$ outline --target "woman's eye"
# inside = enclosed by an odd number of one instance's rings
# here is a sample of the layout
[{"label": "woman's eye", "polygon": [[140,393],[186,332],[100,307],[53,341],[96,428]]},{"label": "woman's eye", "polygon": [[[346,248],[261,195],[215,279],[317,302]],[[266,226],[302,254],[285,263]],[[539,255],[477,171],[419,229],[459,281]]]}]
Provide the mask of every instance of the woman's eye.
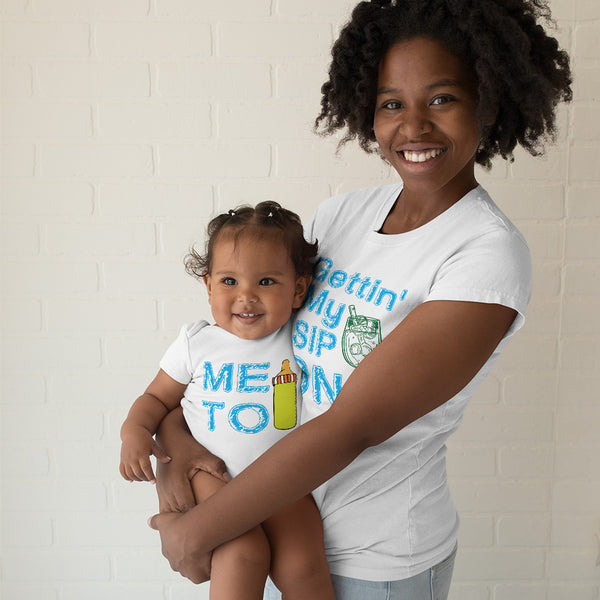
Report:
[{"label": "woman's eye", "polygon": [[271,278],[264,278],[260,280],[259,285],[262,286],[269,286],[274,284],[275,283],[273,279]]},{"label": "woman's eye", "polygon": [[395,110],[399,109],[402,106],[400,102],[394,101],[387,101],[389,102],[385,102],[382,106],[384,109]]},{"label": "woman's eye", "polygon": [[231,277],[226,277],[222,279],[222,283],[227,286],[233,286],[237,283],[235,279]]},{"label": "woman's eye", "polygon": [[448,96],[438,96],[432,100],[431,104],[435,105],[439,105],[446,104],[446,103],[451,102],[452,98]]}]

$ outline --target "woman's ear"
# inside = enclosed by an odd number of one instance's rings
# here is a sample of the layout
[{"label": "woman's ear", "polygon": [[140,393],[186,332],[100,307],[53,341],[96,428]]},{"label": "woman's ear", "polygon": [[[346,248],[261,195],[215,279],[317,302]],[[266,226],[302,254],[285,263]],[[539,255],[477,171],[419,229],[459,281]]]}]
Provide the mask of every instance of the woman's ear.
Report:
[{"label": "woman's ear", "polygon": [[297,277],[296,282],[295,293],[292,308],[296,309],[300,308],[303,302],[309,287],[312,280],[312,276],[311,275],[307,276],[301,276]]}]

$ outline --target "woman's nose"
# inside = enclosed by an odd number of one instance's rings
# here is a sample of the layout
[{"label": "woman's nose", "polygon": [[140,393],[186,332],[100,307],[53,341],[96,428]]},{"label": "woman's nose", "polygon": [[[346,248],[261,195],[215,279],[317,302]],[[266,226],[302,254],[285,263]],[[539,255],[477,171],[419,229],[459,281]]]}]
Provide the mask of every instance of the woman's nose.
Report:
[{"label": "woman's nose", "polygon": [[423,134],[428,133],[432,130],[432,124],[425,111],[419,108],[415,108],[411,109],[404,109],[400,126],[400,127],[405,136],[410,139],[419,139]]}]

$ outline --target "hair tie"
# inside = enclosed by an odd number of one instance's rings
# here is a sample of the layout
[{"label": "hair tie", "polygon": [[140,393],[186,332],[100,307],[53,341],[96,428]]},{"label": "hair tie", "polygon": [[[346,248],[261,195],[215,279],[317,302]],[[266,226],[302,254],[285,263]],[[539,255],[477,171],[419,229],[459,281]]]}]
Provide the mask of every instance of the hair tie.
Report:
[{"label": "hair tie", "polygon": [[229,210],[228,212],[229,216],[234,217],[232,216],[236,216],[236,214],[235,210]]},{"label": "hair tie", "polygon": [[267,216],[269,218],[273,217],[273,213],[274,212],[270,211]]}]

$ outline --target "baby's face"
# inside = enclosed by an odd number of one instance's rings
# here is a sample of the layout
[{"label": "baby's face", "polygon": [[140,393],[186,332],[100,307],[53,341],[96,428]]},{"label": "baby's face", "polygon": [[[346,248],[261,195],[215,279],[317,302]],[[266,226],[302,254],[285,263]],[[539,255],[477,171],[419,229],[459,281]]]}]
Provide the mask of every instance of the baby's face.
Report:
[{"label": "baby's face", "polygon": [[243,339],[258,339],[271,334],[287,322],[294,308],[300,307],[308,286],[307,277],[298,277],[287,251],[278,240],[243,235],[238,239],[225,235],[218,238],[214,246],[211,271],[205,278],[212,314],[218,326]]}]

